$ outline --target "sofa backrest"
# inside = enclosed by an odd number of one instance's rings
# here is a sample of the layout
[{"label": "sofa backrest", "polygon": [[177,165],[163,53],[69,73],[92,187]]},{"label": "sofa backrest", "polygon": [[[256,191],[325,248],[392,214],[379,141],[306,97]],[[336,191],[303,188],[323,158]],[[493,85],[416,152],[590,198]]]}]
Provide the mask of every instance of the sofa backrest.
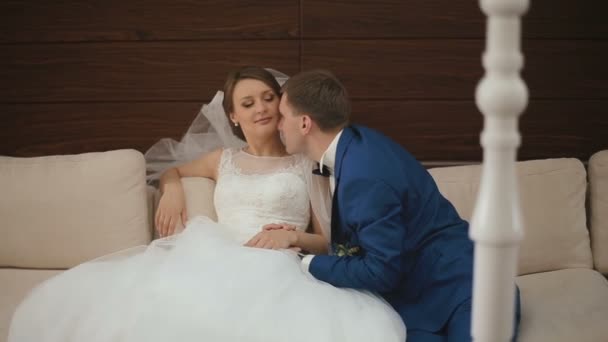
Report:
[{"label": "sofa backrest", "polygon": [[145,181],[145,162],[142,154],[134,150],[117,150],[117,151],[31,158],[0,157],[0,219],[0,266],[27,268],[69,268],[88,260],[132,246],[149,243],[151,236],[147,188]]},{"label": "sofa backrest", "polygon": [[[521,245],[519,256],[519,275],[570,268],[589,268],[593,266],[589,234],[587,227],[585,205],[587,182],[585,168],[578,159],[549,159],[522,162],[516,163],[516,169],[525,235]],[[463,218],[470,220],[479,188],[481,169],[479,165],[429,169],[440,190],[454,205]],[[214,181],[202,178],[183,178],[182,183],[184,187],[189,219],[200,214],[216,219],[213,201]],[[596,224],[594,228],[602,227],[604,253],[608,253],[608,209],[607,190],[596,189],[603,192],[595,206],[602,205],[603,211],[596,209],[595,220],[604,224]],[[602,162],[602,171],[604,186],[608,187],[608,162]],[[608,268],[608,254],[599,254],[603,259],[596,258],[596,265]],[[594,229],[594,249],[599,249],[600,243],[596,243],[596,234]]]},{"label": "sofa backrest", "polygon": [[604,274],[608,274],[608,149],[594,154],[590,159],[588,168],[589,184],[590,227],[592,240],[592,248],[595,268]]},{"label": "sofa backrest", "polygon": [[[518,267],[518,275],[569,268],[589,268],[593,267],[589,235],[586,223],[585,201],[587,184],[585,168],[578,159],[549,159],[521,162],[516,163],[516,169],[525,235],[520,248]],[[479,187],[481,165],[430,169],[429,171],[436,181],[442,194],[451,201],[464,219],[471,219]]]}]

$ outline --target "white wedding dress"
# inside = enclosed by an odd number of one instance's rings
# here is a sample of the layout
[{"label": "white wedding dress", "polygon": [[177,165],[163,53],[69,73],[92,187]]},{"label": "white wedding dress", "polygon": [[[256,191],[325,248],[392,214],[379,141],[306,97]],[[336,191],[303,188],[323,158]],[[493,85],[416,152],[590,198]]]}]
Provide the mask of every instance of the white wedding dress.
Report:
[{"label": "white wedding dress", "polygon": [[267,223],[288,223],[303,229],[309,225],[310,209],[305,178],[311,164],[302,157],[256,157],[237,149],[225,149],[222,155],[215,195],[218,223],[206,217],[197,217],[189,221],[184,230],[175,236],[154,241],[151,245],[120,252],[85,263],[48,280],[34,289],[21,304],[14,315],[9,334],[9,342],[55,342],[78,341],[86,342],[249,341],[271,342],[276,341],[338,342],[405,341],[405,327],[396,312],[376,295],[358,290],[337,288],[317,280],[301,269],[299,257],[293,252],[250,248],[241,246]]}]

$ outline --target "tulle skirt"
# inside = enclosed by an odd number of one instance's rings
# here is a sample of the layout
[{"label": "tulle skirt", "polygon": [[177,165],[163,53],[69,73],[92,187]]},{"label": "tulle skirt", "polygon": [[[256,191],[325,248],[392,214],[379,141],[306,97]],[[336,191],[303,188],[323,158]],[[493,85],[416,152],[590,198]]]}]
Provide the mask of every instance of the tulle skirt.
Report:
[{"label": "tulle skirt", "polygon": [[127,341],[131,342],[178,341],[255,341],[266,342],[279,341],[336,342],[405,341],[405,328],[399,316],[388,304],[376,295],[358,290],[337,288],[315,279],[301,269],[299,257],[291,251],[277,251],[243,247],[226,234],[227,229],[204,216],[191,220],[184,231],[175,236],[154,241],[151,245],[123,251],[85,263],[50,279],[36,287],[19,306],[13,317],[9,333],[9,342],[64,342],[68,341],[105,342]]}]

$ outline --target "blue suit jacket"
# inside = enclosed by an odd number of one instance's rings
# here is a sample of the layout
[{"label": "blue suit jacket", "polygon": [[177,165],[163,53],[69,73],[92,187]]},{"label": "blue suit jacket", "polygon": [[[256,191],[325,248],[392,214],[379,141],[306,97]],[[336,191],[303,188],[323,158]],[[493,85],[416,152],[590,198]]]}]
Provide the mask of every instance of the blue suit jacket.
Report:
[{"label": "blue suit jacket", "polygon": [[439,331],[459,304],[472,297],[473,245],[468,236],[468,223],[460,218],[452,204],[441,195],[432,177],[418,161],[399,145],[380,133],[361,126],[348,126],[342,133],[337,148],[335,169],[336,187],[333,200],[332,227],[332,243],[361,248],[359,253],[352,256],[320,255],[312,259],[309,270],[316,278],[339,287],[359,288],[377,292],[385,298],[401,316],[409,329],[420,329],[431,332]]}]

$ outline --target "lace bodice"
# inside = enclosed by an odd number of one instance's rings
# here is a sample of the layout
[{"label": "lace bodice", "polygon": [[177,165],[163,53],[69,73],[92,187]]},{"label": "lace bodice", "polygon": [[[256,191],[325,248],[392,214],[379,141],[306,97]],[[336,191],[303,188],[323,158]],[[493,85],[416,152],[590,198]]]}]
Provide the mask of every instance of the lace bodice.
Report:
[{"label": "lace bodice", "polygon": [[272,223],[287,223],[293,225],[305,231],[310,220],[310,202],[307,189],[305,172],[310,173],[311,163],[305,157],[297,155],[284,157],[260,157],[249,154],[239,149],[225,149],[222,154],[218,172],[218,178],[215,190],[214,201],[219,222],[227,227],[239,242],[244,243],[260,231],[264,225]]}]

